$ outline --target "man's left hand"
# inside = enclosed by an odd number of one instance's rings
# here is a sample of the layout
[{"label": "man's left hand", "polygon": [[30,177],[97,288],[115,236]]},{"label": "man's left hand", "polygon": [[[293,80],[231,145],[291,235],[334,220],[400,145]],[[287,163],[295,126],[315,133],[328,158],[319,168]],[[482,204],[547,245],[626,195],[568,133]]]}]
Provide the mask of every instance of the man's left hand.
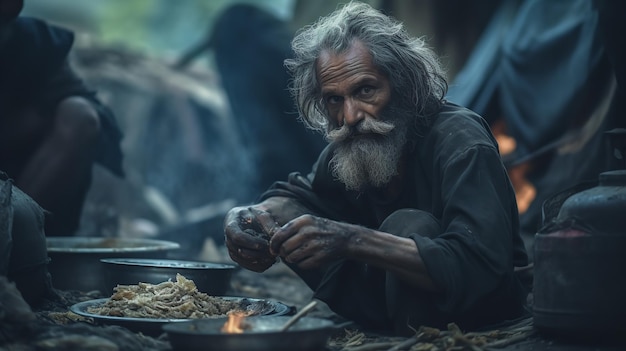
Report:
[{"label": "man's left hand", "polygon": [[281,257],[287,262],[295,264],[304,269],[317,267],[347,256],[352,239],[361,231],[362,227],[309,215],[303,215],[292,220],[276,231],[270,241],[270,249],[272,253]]}]

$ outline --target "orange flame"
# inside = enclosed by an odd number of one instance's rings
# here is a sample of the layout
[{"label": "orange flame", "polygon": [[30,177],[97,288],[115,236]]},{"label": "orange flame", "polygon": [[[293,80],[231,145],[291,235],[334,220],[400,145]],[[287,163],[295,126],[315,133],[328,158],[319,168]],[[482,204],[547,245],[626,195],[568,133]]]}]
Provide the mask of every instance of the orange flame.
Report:
[{"label": "orange flame", "polygon": [[[527,178],[527,174],[532,171],[532,166],[528,161],[508,169],[507,170],[509,177],[514,188],[519,214],[522,214],[526,212],[537,196],[537,191],[535,187]],[[505,156],[515,151],[517,145],[515,139],[506,133],[506,126],[503,120],[497,120],[491,126],[494,136],[498,143],[500,154]]]},{"label": "orange flame", "polygon": [[244,321],[247,314],[242,311],[235,311],[228,313],[228,319],[225,323],[221,329],[221,332],[231,334],[239,334],[243,333],[245,329],[244,326]]}]

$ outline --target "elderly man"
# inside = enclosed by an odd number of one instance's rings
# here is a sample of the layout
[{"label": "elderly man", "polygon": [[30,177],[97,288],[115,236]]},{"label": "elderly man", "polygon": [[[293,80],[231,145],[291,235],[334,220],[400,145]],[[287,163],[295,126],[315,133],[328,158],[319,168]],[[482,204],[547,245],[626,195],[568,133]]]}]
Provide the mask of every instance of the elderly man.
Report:
[{"label": "elderly man", "polygon": [[514,192],[500,158],[497,145],[485,121],[472,111],[443,100],[448,85],[434,53],[419,39],[410,37],[400,23],[365,4],[352,2],[297,34],[292,43],[295,57],[284,61],[293,78],[290,88],[303,120],[308,127],[322,131],[329,142],[308,176],[291,173],[286,181],[277,182],[261,196],[258,204],[233,208],[225,218],[225,239],[231,258],[245,268],[259,272],[266,270],[280,258],[296,272],[334,312],[370,330],[405,335],[421,325],[444,327],[452,321],[465,329],[476,329],[524,316],[526,292],[513,271],[515,267],[527,265],[527,257],[518,229],[518,215]]}]

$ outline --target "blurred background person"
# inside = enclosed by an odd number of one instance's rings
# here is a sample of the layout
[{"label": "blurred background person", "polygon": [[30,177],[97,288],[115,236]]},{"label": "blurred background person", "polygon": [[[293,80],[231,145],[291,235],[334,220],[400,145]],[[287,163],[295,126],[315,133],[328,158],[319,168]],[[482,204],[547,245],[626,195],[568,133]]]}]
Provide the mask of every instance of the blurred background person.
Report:
[{"label": "blurred background person", "polygon": [[73,33],[35,18],[19,16],[23,6],[22,0],[1,0],[0,5],[0,119],[0,169],[15,181],[15,185],[31,197],[49,213],[45,226],[46,234],[52,236],[73,235],[78,228],[85,198],[91,183],[91,174],[93,162],[98,162],[118,176],[123,176],[120,142],[122,136],[113,113],[97,99],[94,91],[90,90],[69,65],[67,57],[73,43]]}]

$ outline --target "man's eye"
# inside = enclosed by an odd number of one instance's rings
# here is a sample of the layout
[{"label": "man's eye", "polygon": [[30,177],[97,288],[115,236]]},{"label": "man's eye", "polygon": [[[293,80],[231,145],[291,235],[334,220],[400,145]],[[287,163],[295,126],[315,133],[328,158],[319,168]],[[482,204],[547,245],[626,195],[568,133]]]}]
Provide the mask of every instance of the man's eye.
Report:
[{"label": "man's eye", "polygon": [[360,89],[360,95],[365,97],[369,97],[373,95],[375,91],[375,90],[373,87],[369,86],[365,86]]},{"label": "man's eye", "polygon": [[326,102],[329,104],[337,104],[341,102],[341,98],[338,96],[330,96],[326,98]]}]

